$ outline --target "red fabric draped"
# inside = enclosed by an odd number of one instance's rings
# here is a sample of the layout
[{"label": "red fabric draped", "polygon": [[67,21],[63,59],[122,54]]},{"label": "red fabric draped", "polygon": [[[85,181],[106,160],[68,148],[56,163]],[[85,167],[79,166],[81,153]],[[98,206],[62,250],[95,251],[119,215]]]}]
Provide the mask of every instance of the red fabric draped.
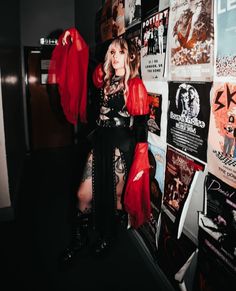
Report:
[{"label": "red fabric draped", "polygon": [[[134,159],[129,173],[124,197],[124,202],[125,210],[129,213],[130,217],[131,227],[137,228],[146,222],[150,220],[151,211],[150,200],[149,174],[149,169],[150,167],[148,157],[148,143],[137,143],[135,150]],[[140,171],[144,171],[142,175],[139,179],[135,180],[135,178]]]},{"label": "red fabric draped", "polygon": [[149,113],[149,103],[147,91],[141,79],[137,77],[133,78],[128,81],[128,86],[129,90],[127,100],[127,106],[128,112],[132,115],[145,115]]},{"label": "red fabric draped", "polygon": [[92,75],[94,85],[96,86],[94,87],[101,88],[103,86],[104,82],[103,78],[104,76],[103,67],[102,63],[101,63],[97,65],[93,73],[93,77]]},{"label": "red fabric draped", "polygon": [[66,117],[69,122],[75,125],[77,124],[78,119],[82,122],[87,122],[86,114],[87,98],[87,77],[89,54],[89,50],[88,46],[79,33],[75,28],[70,28],[69,30],[72,41],[66,45],[62,46],[62,39],[65,32],[59,37],[58,44],[53,50],[48,72],[48,84],[53,84],[57,83],[61,100],[61,104]]}]

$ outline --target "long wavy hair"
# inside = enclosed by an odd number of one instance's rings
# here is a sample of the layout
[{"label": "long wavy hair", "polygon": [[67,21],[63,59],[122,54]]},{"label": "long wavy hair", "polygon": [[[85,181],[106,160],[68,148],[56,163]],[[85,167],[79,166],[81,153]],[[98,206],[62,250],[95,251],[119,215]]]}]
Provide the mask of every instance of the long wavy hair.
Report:
[{"label": "long wavy hair", "polygon": [[120,82],[122,82],[124,87],[124,92],[125,100],[128,94],[128,81],[131,75],[130,70],[130,59],[127,41],[125,39],[121,38],[115,38],[111,43],[108,48],[107,52],[105,56],[105,60],[103,68],[105,73],[104,80],[105,85],[104,86],[104,91],[106,95],[109,91],[109,89],[111,82],[112,78],[115,74],[115,71],[112,65],[112,56],[111,52],[113,47],[115,46],[119,46],[121,50],[123,50],[125,55],[124,62],[124,67],[125,71],[124,78],[121,78]]}]

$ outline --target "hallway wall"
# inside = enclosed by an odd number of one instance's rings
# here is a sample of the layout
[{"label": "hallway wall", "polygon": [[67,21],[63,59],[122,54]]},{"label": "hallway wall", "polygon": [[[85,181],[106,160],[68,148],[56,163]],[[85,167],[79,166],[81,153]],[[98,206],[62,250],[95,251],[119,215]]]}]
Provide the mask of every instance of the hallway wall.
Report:
[{"label": "hallway wall", "polygon": [[20,3],[20,10],[21,42],[22,46],[39,46],[39,39],[42,37],[47,37],[51,32],[55,30],[60,29],[64,30],[69,27],[74,26],[74,0],[43,0],[39,1],[21,0]]},{"label": "hallway wall", "polygon": [[1,1],[0,8],[0,60],[1,80],[0,84],[2,93],[0,97],[1,98],[2,108],[0,108],[0,118],[1,122],[0,133],[1,138],[0,143],[1,150],[0,187],[0,220],[10,219],[13,215],[13,209],[11,206],[15,199],[16,193],[19,183],[22,170],[22,166],[25,153],[24,142],[24,132],[23,125],[21,83],[20,69],[20,33],[19,0],[9,0],[7,1]]}]

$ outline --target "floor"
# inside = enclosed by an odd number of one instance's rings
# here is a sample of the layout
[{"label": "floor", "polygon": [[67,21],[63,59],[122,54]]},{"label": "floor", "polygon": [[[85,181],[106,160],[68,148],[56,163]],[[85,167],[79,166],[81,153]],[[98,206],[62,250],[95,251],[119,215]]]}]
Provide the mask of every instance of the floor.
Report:
[{"label": "floor", "polygon": [[109,253],[103,258],[94,258],[86,249],[81,253],[73,264],[65,268],[60,267],[58,258],[70,241],[70,233],[71,211],[74,201],[73,192],[76,178],[79,174],[86,153],[72,147],[41,150],[28,156],[16,210],[15,221],[0,222],[0,231],[1,235],[0,244],[1,267],[0,276],[1,286],[5,286],[3,290],[15,290],[22,287],[24,291],[83,290],[120,290],[166,290],[173,290],[157,265],[152,261],[134,230],[119,230],[119,235]]}]

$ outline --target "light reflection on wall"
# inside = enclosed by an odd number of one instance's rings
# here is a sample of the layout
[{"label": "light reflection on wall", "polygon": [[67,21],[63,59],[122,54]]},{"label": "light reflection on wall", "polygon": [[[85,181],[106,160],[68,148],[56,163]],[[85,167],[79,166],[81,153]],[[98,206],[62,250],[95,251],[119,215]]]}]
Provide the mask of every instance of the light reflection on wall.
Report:
[{"label": "light reflection on wall", "polygon": [[2,79],[2,83],[5,83],[10,85],[14,85],[18,82],[18,78],[17,76],[9,75],[3,78]]}]

